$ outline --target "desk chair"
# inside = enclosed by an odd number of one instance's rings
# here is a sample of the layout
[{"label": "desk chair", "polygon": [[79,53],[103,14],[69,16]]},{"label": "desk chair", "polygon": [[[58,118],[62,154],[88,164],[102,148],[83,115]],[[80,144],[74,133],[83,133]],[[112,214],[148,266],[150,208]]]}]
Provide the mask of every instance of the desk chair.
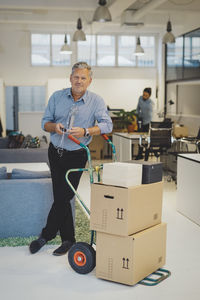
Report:
[{"label": "desk chair", "polygon": [[145,153],[145,161],[149,161],[148,160],[150,152],[154,154],[157,159],[162,153],[171,147],[171,138],[172,128],[154,128],[150,127],[150,135],[147,147]]},{"label": "desk chair", "polygon": [[173,120],[172,122],[171,119],[163,119],[165,120],[161,122],[157,121],[151,122],[150,127],[151,128],[156,128],[154,129],[158,128],[156,129],[161,128],[166,128],[164,129],[168,128],[172,129]]},{"label": "desk chair", "polygon": [[196,137],[187,137],[181,138],[181,142],[186,143],[186,145],[191,144],[195,145],[196,147],[197,154],[198,153],[200,153],[200,126],[198,132],[198,133]]}]

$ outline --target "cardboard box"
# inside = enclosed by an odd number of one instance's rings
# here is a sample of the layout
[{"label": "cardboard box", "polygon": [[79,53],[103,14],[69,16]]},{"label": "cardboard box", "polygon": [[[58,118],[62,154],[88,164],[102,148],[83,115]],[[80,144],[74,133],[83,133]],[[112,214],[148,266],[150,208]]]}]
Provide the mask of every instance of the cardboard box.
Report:
[{"label": "cardboard box", "polygon": [[91,184],[90,229],[107,233],[125,236],[130,235],[137,232],[160,223],[161,222],[162,206],[163,182],[156,183],[126,188],[111,186],[98,183]]},{"label": "cardboard box", "polygon": [[135,160],[131,160],[126,162],[136,164],[142,164],[142,184],[146,184],[153,183],[157,182],[162,181],[162,163],[160,162],[149,161],[145,161],[141,160],[142,161]]},{"label": "cardboard box", "polygon": [[130,163],[116,162],[112,162],[114,163],[109,163],[103,164],[102,181],[103,184],[119,186],[126,187],[140,185],[142,182],[142,165],[136,164],[138,165],[135,165]]},{"label": "cardboard box", "polygon": [[91,153],[91,157],[92,159],[96,159],[99,160],[103,158],[103,151],[105,142],[102,136],[93,136],[92,141],[89,145],[90,153]]},{"label": "cardboard box", "polygon": [[165,264],[166,256],[166,223],[162,223],[133,235],[125,237],[107,234],[105,233],[97,232],[96,249],[96,277],[133,286],[135,284]]},{"label": "cardboard box", "polygon": [[188,128],[183,126],[174,126],[173,132],[173,136],[177,138],[186,137],[188,136]]}]

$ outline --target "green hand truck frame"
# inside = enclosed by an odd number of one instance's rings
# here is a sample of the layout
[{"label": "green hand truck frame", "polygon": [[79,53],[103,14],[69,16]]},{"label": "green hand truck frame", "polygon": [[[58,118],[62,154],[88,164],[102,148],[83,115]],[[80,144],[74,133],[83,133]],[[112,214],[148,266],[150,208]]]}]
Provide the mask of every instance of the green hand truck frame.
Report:
[{"label": "green hand truck frame", "polygon": [[[77,242],[69,249],[68,254],[68,259],[69,263],[73,270],[80,274],[86,274],[92,271],[96,265],[96,252],[93,247],[94,243],[95,231],[91,230],[91,239],[90,244],[83,242]],[[69,134],[68,138],[86,150],[88,159],[88,168],[82,168],[72,169],[68,170],[65,177],[67,182],[72,190],[76,196],[79,202],[84,209],[86,213],[90,216],[90,211],[83,201],[80,196],[71,183],[69,179],[69,174],[73,172],[85,172],[85,171],[89,172],[90,183],[94,183],[94,178],[93,173],[96,172],[99,183],[100,179],[100,172],[103,168],[103,164],[93,167],[92,165],[90,152],[89,148],[73,136]],[[156,285],[170,276],[171,272],[165,269],[159,269],[146,277],[138,283],[143,285],[150,286]],[[117,161],[115,146],[108,137],[104,134],[101,136],[109,143],[112,148],[112,152],[114,161]]]}]

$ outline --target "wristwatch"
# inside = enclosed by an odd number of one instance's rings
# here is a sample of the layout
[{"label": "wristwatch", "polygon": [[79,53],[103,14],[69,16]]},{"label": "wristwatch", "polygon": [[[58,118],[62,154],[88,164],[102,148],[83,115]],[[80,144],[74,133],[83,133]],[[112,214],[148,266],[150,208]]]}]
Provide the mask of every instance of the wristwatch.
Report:
[{"label": "wristwatch", "polygon": [[90,136],[88,128],[84,128],[85,132],[84,136],[87,137],[89,137]]}]

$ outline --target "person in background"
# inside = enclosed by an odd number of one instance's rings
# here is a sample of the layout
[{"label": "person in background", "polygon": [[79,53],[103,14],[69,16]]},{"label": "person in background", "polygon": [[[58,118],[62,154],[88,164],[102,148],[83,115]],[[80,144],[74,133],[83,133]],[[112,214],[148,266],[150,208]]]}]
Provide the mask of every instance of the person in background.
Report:
[{"label": "person in background", "polygon": [[[42,127],[45,131],[50,132],[50,142],[48,152],[53,188],[54,201],[48,216],[46,225],[42,230],[40,236],[29,245],[29,249],[32,254],[37,252],[49,241],[55,238],[59,230],[62,243],[60,247],[53,252],[54,255],[62,255],[66,253],[75,242],[75,237],[72,211],[70,201],[75,195],[67,183],[65,178],[66,172],[70,169],[84,168],[87,161],[87,155],[86,150],[67,138],[68,133],[72,135],[85,145],[90,143],[93,135],[98,135],[112,132],[112,121],[108,114],[105,103],[101,97],[87,90],[88,87],[92,81],[92,73],[91,68],[86,62],[79,62],[73,65],[70,77],[71,88],[56,91],[50,98],[42,120]],[[69,177],[70,180],[75,189],[77,189],[82,172],[72,172]]]},{"label": "person in background", "polygon": [[[153,108],[154,104],[152,100],[150,99],[151,93],[151,89],[152,88],[148,87],[143,90],[143,95],[139,97],[137,108],[138,120],[138,131],[143,132],[147,132],[149,131],[149,127],[152,120],[153,112]],[[143,157],[143,147],[139,145],[139,149],[138,154],[136,157],[136,160],[142,159]]]}]

